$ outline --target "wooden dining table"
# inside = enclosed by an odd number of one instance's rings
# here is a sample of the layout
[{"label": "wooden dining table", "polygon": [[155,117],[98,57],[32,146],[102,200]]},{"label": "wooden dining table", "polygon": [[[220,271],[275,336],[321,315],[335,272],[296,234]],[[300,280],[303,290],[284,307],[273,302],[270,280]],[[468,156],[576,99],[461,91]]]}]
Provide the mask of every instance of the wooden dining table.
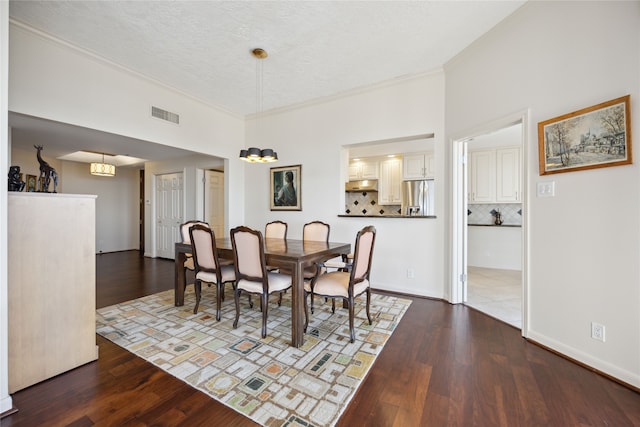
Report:
[{"label": "wooden dining table", "polygon": [[[304,342],[304,281],[303,272],[304,268],[329,259],[350,253],[352,244],[346,243],[315,241],[307,241],[292,239],[282,239],[264,238],[264,245],[265,260],[268,265],[285,269],[292,272],[292,305],[291,309],[292,321],[292,337],[291,346],[300,347]],[[184,306],[184,292],[186,284],[186,277],[184,266],[186,254],[192,252],[191,245],[179,242],[175,246],[175,306]],[[216,238],[216,246],[220,258],[233,259],[233,250],[230,238]]]}]

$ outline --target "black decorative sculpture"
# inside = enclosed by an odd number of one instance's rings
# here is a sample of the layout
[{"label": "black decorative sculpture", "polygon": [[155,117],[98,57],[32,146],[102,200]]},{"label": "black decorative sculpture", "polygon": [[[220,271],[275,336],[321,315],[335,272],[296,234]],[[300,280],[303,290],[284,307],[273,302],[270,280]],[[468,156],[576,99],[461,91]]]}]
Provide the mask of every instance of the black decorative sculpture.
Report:
[{"label": "black decorative sculpture", "polygon": [[51,180],[53,178],[54,185],[53,189],[53,193],[57,192],[58,175],[54,168],[50,166],[47,162],[42,159],[41,154],[43,147],[41,146],[33,145],[37,150],[37,159],[40,165],[40,192],[49,192],[49,188]]},{"label": "black decorative sculpture", "polygon": [[20,175],[20,166],[10,166],[8,177],[8,191],[15,191],[19,192],[23,191],[25,186],[25,182],[21,180]]}]

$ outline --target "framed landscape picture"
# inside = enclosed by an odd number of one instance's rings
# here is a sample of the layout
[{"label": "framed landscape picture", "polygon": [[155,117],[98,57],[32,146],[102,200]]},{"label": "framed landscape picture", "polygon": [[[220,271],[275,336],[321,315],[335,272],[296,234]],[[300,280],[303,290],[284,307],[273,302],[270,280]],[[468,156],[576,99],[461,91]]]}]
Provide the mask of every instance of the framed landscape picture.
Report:
[{"label": "framed landscape picture", "polygon": [[28,192],[33,192],[37,191],[37,182],[38,180],[36,176],[27,174],[26,177],[27,177],[26,184],[27,189],[25,190]]},{"label": "framed landscape picture", "polygon": [[540,175],[630,164],[632,163],[631,128],[630,123],[630,95],[622,97],[538,123],[539,157]]},{"label": "framed landscape picture", "polygon": [[301,211],[301,165],[295,165],[291,166],[270,168],[270,206],[272,211]]}]

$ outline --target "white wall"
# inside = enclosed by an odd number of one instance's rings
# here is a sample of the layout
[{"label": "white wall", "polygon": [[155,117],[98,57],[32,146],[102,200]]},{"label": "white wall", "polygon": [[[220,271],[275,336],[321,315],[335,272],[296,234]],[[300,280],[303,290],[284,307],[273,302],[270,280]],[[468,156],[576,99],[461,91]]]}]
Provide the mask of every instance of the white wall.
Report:
[{"label": "white wall", "polygon": [[[6,412],[12,408],[12,400],[8,392],[8,330],[7,283],[8,279],[7,268],[8,237],[7,228],[7,188],[4,183],[0,191],[0,413]],[[5,177],[8,172],[9,148],[8,109],[8,50],[9,40],[8,36],[9,2],[3,1],[0,5],[0,161],[0,176]]]},{"label": "white wall", "polygon": [[[377,233],[371,281],[376,288],[442,298],[444,286],[444,262],[442,249],[444,245],[443,198],[441,189],[436,192],[436,219],[339,218],[337,214],[344,213],[344,183],[347,179],[347,152],[342,147],[350,144],[384,140],[413,135],[434,134],[434,148],[437,164],[443,164],[444,76],[440,71],[427,75],[324,101],[298,108],[261,116],[260,135],[256,136],[252,121],[247,124],[248,146],[269,147],[277,150],[280,161],[274,166],[302,165],[302,212],[269,211],[269,171],[272,164],[250,164],[246,170],[246,224],[262,230],[266,222],[279,219],[289,223],[288,236],[301,238],[303,224],[313,220],[321,220],[331,225],[330,240],[353,243],[358,230],[369,224],[376,226]],[[443,181],[444,169],[438,168],[436,183]],[[407,269],[415,270],[415,278],[407,278]]]},{"label": "white wall", "polygon": [[[640,171],[637,164],[544,176],[538,174],[537,122],[631,93],[632,128],[639,129],[640,49],[640,2],[529,2],[445,66],[446,78],[446,128],[448,137],[463,135],[467,131],[528,108],[531,114],[531,127],[525,142],[528,185],[526,189],[529,251],[526,261],[529,267],[528,288],[528,337],[633,385],[640,386],[640,234],[638,219],[640,215]],[[536,184],[555,180],[556,196],[552,198],[535,198]],[[606,343],[590,339],[590,324],[593,320],[606,326]]]},{"label": "white wall", "polygon": [[[227,216],[241,223],[244,212],[244,163],[237,159],[240,148],[244,148],[244,118],[235,116],[223,110],[216,108],[108,62],[52,39],[12,21],[10,27],[9,85],[11,89],[9,99],[9,110],[20,113],[99,130],[224,158],[231,159],[225,168],[226,178],[231,190],[227,193],[229,211]],[[180,114],[180,126],[150,117],[150,110],[152,105]]]}]

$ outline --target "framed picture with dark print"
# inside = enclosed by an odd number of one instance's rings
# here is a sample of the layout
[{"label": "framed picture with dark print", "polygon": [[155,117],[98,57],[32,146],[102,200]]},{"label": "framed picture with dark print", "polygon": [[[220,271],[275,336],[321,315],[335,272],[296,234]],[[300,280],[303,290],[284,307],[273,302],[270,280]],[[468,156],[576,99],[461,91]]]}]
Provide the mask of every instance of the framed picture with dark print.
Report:
[{"label": "framed picture with dark print", "polygon": [[272,211],[301,211],[301,165],[292,165],[294,166],[276,167],[270,169],[270,207]]},{"label": "framed picture with dark print", "polygon": [[631,130],[630,121],[630,95],[621,97],[538,123],[539,157],[540,175],[550,174],[605,167],[632,164]]}]

